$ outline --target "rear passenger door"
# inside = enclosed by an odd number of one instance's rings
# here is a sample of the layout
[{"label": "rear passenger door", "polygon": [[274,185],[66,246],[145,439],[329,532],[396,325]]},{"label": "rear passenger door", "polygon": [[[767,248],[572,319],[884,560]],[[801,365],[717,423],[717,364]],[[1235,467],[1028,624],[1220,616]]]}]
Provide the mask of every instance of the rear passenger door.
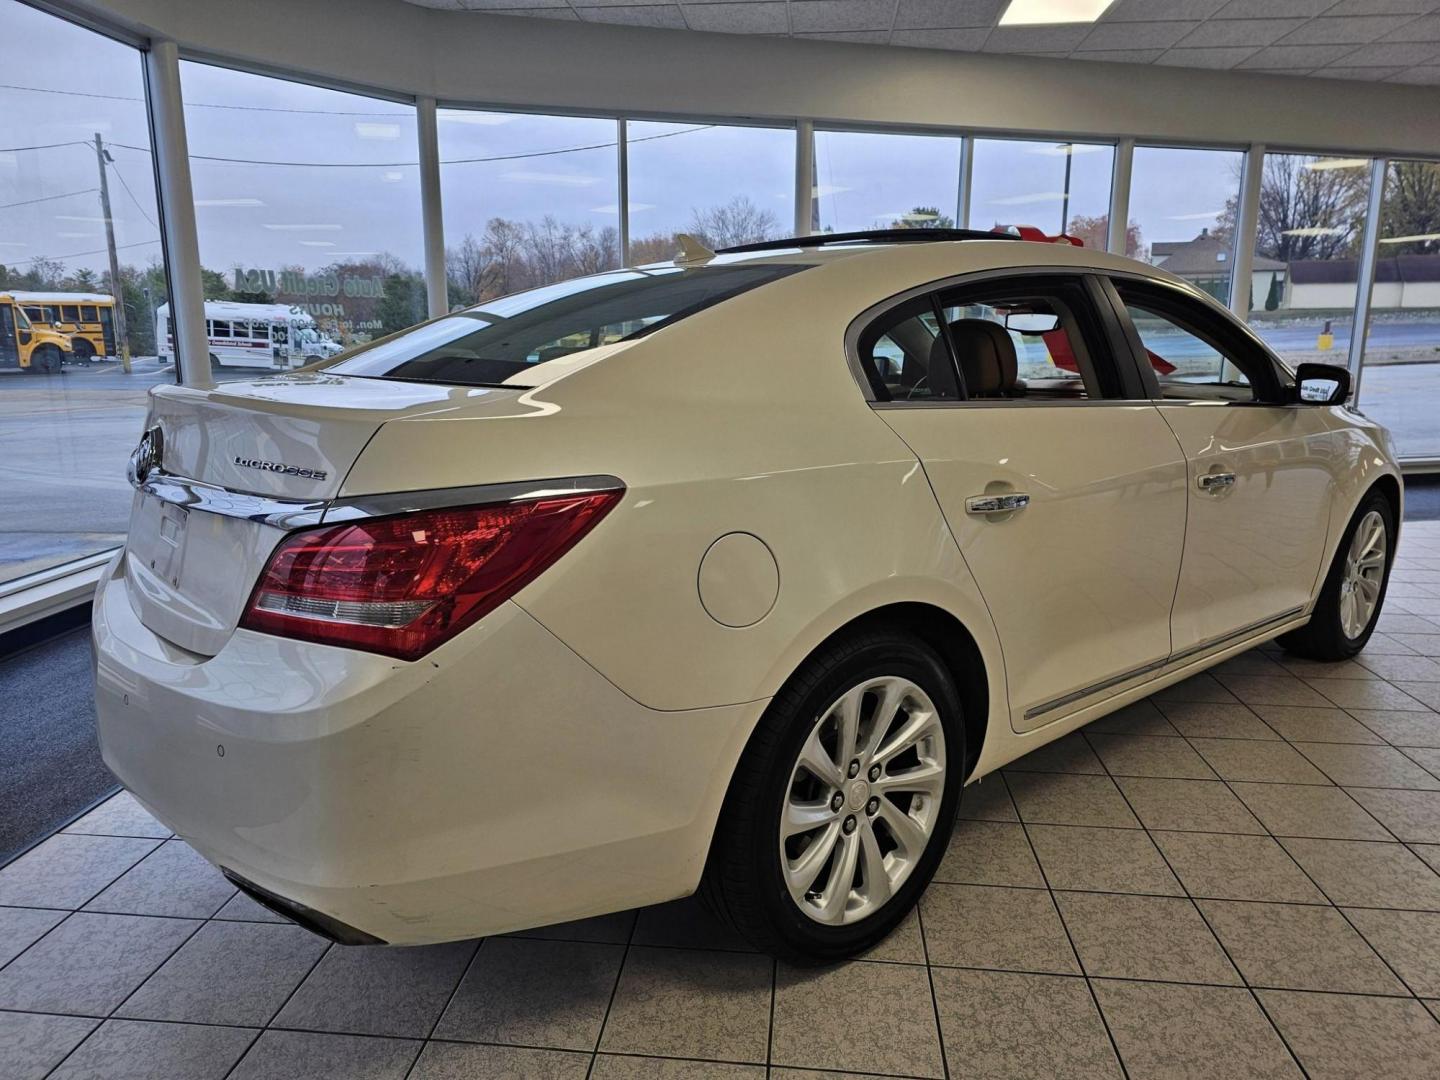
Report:
[{"label": "rear passenger door", "polygon": [[919,456],[952,532],[992,614],[1003,649],[1013,728],[1034,729],[1099,700],[1166,659],[1170,651],[1169,624],[1184,538],[1186,465],[1177,441],[1142,389],[1100,285],[1086,275],[1016,274],[919,292],[874,315],[856,340],[856,359],[869,380],[877,411]]},{"label": "rear passenger door", "polygon": [[1188,528],[1172,623],[1174,652],[1198,651],[1298,614],[1310,602],[1326,543],[1337,448],[1325,410],[1291,403],[1280,368],[1265,349],[1227,315],[1176,285],[1114,277],[1114,292],[1140,370],[1163,417],[1179,440],[1188,461]]}]

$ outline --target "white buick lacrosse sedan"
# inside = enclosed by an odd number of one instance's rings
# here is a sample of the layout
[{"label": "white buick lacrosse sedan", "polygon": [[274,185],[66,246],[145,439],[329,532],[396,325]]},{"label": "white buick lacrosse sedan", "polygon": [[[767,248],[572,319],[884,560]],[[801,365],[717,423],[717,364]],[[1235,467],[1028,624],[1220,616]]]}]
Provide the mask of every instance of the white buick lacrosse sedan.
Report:
[{"label": "white buick lacrosse sedan", "polygon": [[700,893],[755,944],[791,961],[829,961],[872,946],[914,906],[947,846],[963,788],[1038,746],[1269,638],[1306,658],[1341,661],[1365,645],[1383,602],[1401,514],[1401,487],[1387,432],[1349,408],[1344,368],[1283,364],[1241,323],[1192,285],[1149,266],[1072,246],[955,230],[811,236],[712,253],[689,241],[675,262],[605,273],[483,303],[298,372],[212,388],[157,387],[131,470],[136,490],[128,543],[106,574],[93,608],[99,726],[105,761],[142,803],[258,901],[341,943],[428,943],[508,931]]}]

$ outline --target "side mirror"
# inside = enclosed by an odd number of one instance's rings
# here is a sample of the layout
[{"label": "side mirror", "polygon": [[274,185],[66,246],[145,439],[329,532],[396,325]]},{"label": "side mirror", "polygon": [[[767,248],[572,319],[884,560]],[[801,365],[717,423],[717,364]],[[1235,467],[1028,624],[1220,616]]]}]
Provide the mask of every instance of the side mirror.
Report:
[{"label": "side mirror", "polygon": [[1342,366],[1320,363],[1302,363],[1297,366],[1295,399],[1301,404],[1332,405],[1343,404],[1348,398],[1351,387],[1351,378],[1349,370]]}]

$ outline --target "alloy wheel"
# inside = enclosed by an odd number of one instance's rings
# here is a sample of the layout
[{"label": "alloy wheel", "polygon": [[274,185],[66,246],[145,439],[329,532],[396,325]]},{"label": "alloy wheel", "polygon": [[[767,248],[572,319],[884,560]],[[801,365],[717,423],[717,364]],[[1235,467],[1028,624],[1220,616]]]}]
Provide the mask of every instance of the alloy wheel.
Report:
[{"label": "alloy wheel", "polygon": [[865,680],[846,691],[817,717],[793,767],[781,815],[779,844],[782,873],[793,902],[811,919],[829,925],[848,925],[878,911],[913,872],[937,827],[946,779],[945,738],[940,716],[930,696],[912,680],[897,676],[882,676]]},{"label": "alloy wheel", "polygon": [[1343,633],[1352,640],[1359,638],[1368,626],[1377,607],[1384,578],[1388,546],[1388,539],[1384,519],[1378,511],[1372,510],[1359,522],[1346,557],[1339,598],[1339,614]]}]

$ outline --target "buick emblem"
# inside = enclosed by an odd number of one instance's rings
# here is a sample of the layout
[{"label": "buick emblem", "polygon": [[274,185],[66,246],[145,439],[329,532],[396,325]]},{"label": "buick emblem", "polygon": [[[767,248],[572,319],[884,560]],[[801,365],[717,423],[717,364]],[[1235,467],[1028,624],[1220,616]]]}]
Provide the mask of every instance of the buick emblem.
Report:
[{"label": "buick emblem", "polygon": [[128,476],[131,483],[137,486],[144,483],[150,474],[161,467],[163,455],[163,436],[160,426],[154,426],[145,431],[139,443],[130,456],[128,467]]}]

